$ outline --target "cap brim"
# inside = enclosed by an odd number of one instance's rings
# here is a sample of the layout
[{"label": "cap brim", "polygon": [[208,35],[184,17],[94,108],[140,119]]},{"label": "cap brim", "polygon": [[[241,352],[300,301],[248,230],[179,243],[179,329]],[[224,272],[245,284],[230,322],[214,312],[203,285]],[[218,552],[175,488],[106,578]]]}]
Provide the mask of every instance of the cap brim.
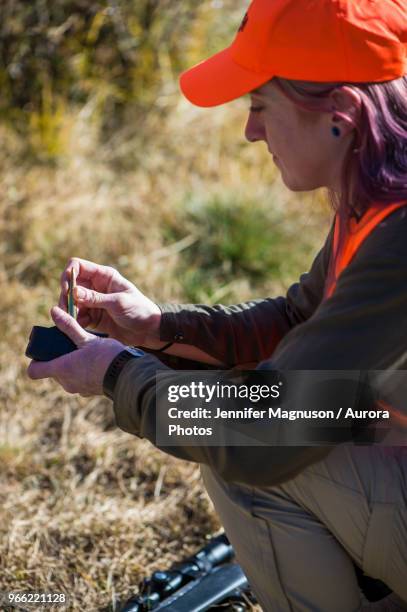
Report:
[{"label": "cap brim", "polygon": [[220,105],[240,97],[246,94],[270,80],[274,75],[249,71],[234,62],[231,55],[231,47],[229,47],[182,73],[180,77],[180,87],[182,92],[189,101],[198,106],[209,107]]}]

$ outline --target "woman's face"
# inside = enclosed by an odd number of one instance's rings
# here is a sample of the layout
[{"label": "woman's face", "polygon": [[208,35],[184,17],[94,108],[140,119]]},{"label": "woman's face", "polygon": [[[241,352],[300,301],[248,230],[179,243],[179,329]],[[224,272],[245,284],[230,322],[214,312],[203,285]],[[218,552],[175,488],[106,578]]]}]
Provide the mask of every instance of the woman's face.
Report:
[{"label": "woman's face", "polygon": [[[342,122],[333,123],[334,108],[343,112],[347,105],[354,99],[354,95],[341,91],[333,93],[327,101],[327,110],[333,111],[327,113],[309,112],[297,106],[283,94],[275,82],[271,81],[252,92],[250,112],[245,131],[246,139],[251,142],[264,141],[282,175],[282,180],[291,191],[311,191],[321,187],[328,187],[338,192],[341,167],[347,152],[353,141],[355,129]],[[332,128],[336,124],[342,131],[340,139],[332,135]]]}]

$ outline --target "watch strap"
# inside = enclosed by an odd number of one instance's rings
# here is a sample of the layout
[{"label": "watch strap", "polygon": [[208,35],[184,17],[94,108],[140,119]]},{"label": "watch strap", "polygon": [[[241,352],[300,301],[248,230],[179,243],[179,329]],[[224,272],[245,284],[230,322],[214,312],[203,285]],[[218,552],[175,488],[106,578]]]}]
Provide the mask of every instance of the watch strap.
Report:
[{"label": "watch strap", "polygon": [[137,355],[125,349],[116,356],[110,364],[105,374],[103,381],[103,392],[109,399],[114,400],[114,395],[115,387],[120,374],[127,362],[133,359],[137,359],[139,357],[143,354]]}]

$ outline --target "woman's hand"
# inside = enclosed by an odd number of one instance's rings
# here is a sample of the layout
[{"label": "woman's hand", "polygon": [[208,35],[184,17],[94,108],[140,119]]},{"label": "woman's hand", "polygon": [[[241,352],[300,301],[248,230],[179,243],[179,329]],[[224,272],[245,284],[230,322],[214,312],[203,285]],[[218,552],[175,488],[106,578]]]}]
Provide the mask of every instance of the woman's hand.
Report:
[{"label": "woman's hand", "polygon": [[28,376],[32,379],[54,378],[68,393],[78,393],[85,397],[96,395],[103,395],[103,382],[104,376],[111,362],[126,347],[116,340],[98,338],[82,329],[76,320],[58,307],[54,307],[50,313],[57,327],[68,336],[77,345],[77,350],[48,362],[31,361],[27,371]]},{"label": "woman's hand", "polygon": [[162,345],[159,340],[159,329],[161,317],[161,312],[158,306],[144,295],[115,269],[78,258],[71,258],[61,276],[61,290],[59,302],[59,307],[66,311],[69,280],[73,269],[76,274],[77,285],[74,297],[79,310],[78,323],[84,328],[88,327],[104,333],[127,345],[141,345],[152,348],[158,348]]}]

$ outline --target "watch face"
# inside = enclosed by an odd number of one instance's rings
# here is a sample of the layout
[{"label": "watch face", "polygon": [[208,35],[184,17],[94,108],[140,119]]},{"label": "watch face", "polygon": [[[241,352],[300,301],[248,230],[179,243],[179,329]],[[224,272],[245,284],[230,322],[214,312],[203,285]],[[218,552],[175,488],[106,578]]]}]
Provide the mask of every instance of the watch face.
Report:
[{"label": "watch face", "polygon": [[145,355],[145,352],[140,349],[133,347],[126,347],[126,350],[131,354],[136,357],[140,357]]}]

